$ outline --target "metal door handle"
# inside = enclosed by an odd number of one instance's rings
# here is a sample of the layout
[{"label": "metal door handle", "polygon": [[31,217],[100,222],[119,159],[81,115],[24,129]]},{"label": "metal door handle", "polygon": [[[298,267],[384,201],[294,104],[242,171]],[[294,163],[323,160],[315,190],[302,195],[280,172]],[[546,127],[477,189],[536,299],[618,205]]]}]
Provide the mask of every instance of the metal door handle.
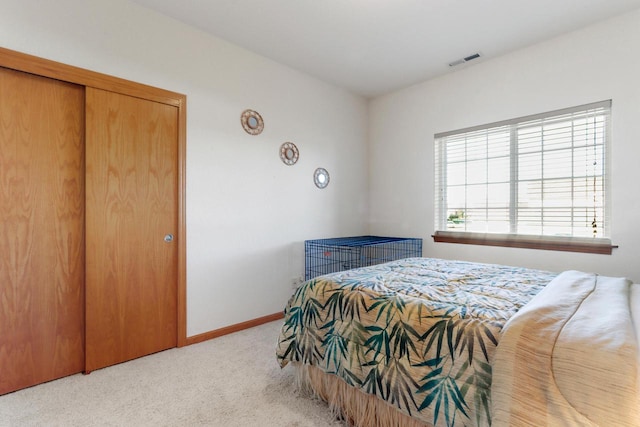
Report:
[{"label": "metal door handle", "polygon": [[173,241],[174,236],[171,234],[166,234],[164,237],[164,241],[167,243],[169,243]]}]

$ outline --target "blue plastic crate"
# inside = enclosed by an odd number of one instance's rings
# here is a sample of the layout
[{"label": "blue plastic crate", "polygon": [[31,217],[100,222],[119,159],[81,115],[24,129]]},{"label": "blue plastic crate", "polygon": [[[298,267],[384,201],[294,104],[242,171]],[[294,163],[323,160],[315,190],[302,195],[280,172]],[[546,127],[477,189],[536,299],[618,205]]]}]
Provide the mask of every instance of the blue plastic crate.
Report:
[{"label": "blue plastic crate", "polygon": [[329,273],[341,271],[378,264],[394,260],[411,257],[422,257],[422,239],[418,238],[385,237],[375,236],[358,236],[350,237],[309,240],[305,240],[305,280]]}]

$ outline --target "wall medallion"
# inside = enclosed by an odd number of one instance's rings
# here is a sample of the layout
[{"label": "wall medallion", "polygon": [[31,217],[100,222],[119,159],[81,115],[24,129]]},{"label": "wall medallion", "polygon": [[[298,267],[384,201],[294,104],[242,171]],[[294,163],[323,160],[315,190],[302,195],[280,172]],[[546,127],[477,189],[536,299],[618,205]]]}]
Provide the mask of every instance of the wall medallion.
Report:
[{"label": "wall medallion", "polygon": [[298,149],[294,143],[290,142],[286,142],[281,145],[280,150],[280,157],[283,162],[288,165],[293,165],[297,162],[299,157],[299,153]]},{"label": "wall medallion", "polygon": [[247,109],[241,115],[241,122],[243,127],[246,132],[252,135],[258,135],[263,131],[264,125],[263,119],[259,113],[253,110]]},{"label": "wall medallion", "polygon": [[326,188],[329,183],[330,179],[330,178],[329,174],[327,170],[323,168],[317,168],[314,173],[314,182],[317,187],[321,189],[322,189]]}]

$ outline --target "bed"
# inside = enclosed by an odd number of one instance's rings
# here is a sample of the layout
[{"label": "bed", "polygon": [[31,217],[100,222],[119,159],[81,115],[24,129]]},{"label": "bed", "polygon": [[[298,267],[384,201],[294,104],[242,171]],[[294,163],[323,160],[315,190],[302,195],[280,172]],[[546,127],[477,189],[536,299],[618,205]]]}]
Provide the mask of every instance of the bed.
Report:
[{"label": "bed", "polygon": [[640,425],[638,382],[638,316],[633,316],[632,307],[640,307],[640,291],[627,280],[576,272],[557,273],[514,267],[425,258],[410,258],[364,268],[335,273],[311,279],[297,289],[286,306],[284,322],[275,352],[281,366],[294,365],[299,386],[328,402],[333,412],[355,426],[419,426]]}]

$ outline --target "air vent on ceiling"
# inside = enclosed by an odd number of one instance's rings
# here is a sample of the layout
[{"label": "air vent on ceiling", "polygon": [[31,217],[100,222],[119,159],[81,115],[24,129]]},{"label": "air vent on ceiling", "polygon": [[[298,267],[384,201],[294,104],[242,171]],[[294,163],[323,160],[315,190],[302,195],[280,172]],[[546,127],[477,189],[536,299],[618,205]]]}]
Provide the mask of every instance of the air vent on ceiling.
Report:
[{"label": "air vent on ceiling", "polygon": [[470,61],[478,58],[481,56],[480,53],[475,53],[460,59],[459,59],[448,64],[451,68],[452,67],[460,65]]}]

